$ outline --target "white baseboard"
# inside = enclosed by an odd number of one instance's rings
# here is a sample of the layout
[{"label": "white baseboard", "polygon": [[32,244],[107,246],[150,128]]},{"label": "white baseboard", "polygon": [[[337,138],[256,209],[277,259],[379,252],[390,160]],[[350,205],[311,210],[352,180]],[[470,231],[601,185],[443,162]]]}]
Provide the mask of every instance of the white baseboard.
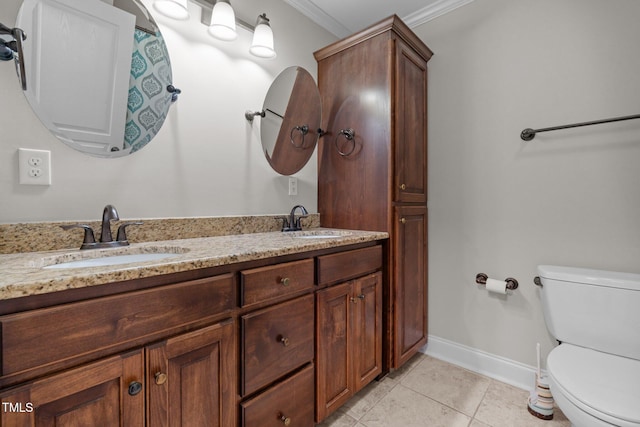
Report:
[{"label": "white baseboard", "polygon": [[419,351],[428,355],[462,367],[469,370],[525,390],[530,390],[534,388],[536,368],[521,363],[435,336],[429,335],[427,344]]}]

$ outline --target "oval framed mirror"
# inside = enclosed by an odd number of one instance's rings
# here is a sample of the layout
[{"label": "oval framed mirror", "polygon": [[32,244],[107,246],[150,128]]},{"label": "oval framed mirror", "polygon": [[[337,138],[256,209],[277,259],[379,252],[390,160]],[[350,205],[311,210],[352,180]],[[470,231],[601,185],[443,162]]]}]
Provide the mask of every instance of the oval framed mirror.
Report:
[{"label": "oval framed mirror", "polygon": [[271,167],[277,172],[283,175],[292,175],[304,167],[313,153],[320,133],[321,115],[321,103],[319,91],[313,78],[308,71],[301,67],[293,66],[285,69],[278,75],[271,85],[265,97],[260,124],[260,136],[264,154]]},{"label": "oval framed mirror", "polygon": [[145,7],[137,0],[112,0],[113,5],[100,1],[72,0],[24,0],[19,10],[16,25],[25,31],[28,39],[23,43],[26,68],[27,89],[24,93],[35,114],[56,137],[69,146],[86,154],[107,158],[124,156],[139,150],[148,144],[159,131],[167,115],[174,94],[167,90],[172,83],[171,65],[165,42],[155,22]]}]

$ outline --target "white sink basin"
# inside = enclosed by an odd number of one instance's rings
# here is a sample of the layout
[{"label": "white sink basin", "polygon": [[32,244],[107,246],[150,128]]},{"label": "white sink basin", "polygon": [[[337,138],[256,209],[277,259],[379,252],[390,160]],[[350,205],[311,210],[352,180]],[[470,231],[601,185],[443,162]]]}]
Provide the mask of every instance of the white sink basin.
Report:
[{"label": "white sink basin", "polygon": [[293,232],[291,235],[295,238],[306,239],[332,239],[344,237],[351,235],[352,233],[347,231],[333,230],[310,230],[308,231]]},{"label": "white sink basin", "polygon": [[34,267],[40,267],[46,269],[64,269],[79,268],[102,267],[160,260],[178,256],[189,251],[188,249],[179,247],[161,246],[155,246],[153,247],[128,247],[100,250],[90,250],[80,251],[43,258],[35,263]]},{"label": "white sink basin", "polygon": [[82,268],[104,266],[109,266],[141,262],[158,260],[166,258],[173,257],[180,255],[176,253],[139,253],[141,254],[118,255],[89,259],[84,259],[60,263],[49,265],[42,268],[48,269],[57,269]]}]

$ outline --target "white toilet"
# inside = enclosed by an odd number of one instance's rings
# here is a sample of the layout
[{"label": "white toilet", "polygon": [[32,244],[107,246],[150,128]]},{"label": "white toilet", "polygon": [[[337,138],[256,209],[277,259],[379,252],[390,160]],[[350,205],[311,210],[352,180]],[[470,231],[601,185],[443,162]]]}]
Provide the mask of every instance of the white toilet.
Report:
[{"label": "white toilet", "polygon": [[547,359],[547,367],[551,392],[559,407],[575,427],[609,426],[640,427],[640,274],[633,274],[555,266],[541,265],[538,269],[541,287],[541,298],[545,322],[550,332],[561,344],[550,352]]}]

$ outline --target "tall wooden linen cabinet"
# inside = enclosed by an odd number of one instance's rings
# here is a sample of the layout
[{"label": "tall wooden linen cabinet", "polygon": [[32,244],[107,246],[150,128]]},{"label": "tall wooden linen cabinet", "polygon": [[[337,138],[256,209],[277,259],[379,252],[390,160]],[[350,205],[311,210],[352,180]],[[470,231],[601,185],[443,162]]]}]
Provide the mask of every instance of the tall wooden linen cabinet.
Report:
[{"label": "tall wooden linen cabinet", "polygon": [[314,55],[318,63],[318,83],[322,100],[323,128],[328,132],[319,141],[318,162],[318,206],[322,226],[388,232],[390,236],[385,252],[383,365],[384,370],[400,367],[427,342],[427,63],[433,53],[398,17],[394,15],[360,32],[317,51]]}]

